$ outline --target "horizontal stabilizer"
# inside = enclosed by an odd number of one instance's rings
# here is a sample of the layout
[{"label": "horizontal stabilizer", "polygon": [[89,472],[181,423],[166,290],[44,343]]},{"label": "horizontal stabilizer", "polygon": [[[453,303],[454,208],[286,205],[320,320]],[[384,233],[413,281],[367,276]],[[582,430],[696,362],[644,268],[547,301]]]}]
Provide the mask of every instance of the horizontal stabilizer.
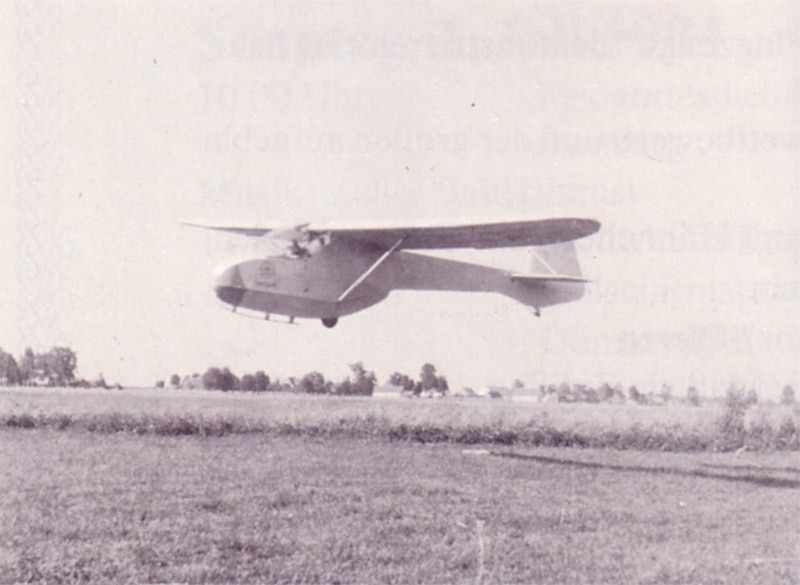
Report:
[{"label": "horizontal stabilizer", "polygon": [[557,282],[578,283],[587,283],[592,281],[581,277],[562,275],[554,275],[556,274],[546,275],[518,274],[511,274],[510,277],[512,281],[532,284],[537,283]]}]

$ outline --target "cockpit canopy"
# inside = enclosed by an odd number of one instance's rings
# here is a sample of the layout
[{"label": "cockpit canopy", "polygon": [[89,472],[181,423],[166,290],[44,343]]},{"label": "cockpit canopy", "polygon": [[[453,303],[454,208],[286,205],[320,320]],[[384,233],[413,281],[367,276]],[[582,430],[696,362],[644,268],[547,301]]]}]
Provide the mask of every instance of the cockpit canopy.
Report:
[{"label": "cockpit canopy", "polygon": [[307,259],[319,252],[325,246],[330,243],[331,238],[329,234],[317,235],[303,240],[301,239],[295,239],[289,240],[285,247],[285,251],[284,255],[289,258],[296,259]]},{"label": "cockpit canopy", "polygon": [[306,259],[313,256],[331,242],[331,234],[325,233],[311,232],[305,225],[294,228],[283,230],[274,230],[257,239],[259,251],[268,256],[279,256],[292,259]]}]

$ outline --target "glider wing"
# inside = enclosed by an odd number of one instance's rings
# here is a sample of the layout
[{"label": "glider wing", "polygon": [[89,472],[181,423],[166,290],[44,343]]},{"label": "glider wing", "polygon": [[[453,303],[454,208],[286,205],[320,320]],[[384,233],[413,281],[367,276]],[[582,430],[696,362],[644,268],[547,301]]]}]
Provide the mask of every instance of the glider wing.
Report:
[{"label": "glider wing", "polygon": [[[393,248],[398,241],[402,241],[401,249],[443,249],[472,248],[481,249],[515,247],[540,246],[572,241],[596,233],[600,227],[600,223],[591,219],[564,218],[553,219],[429,227],[347,228],[327,228],[313,224],[303,225],[288,231],[295,233],[302,228],[312,238],[325,235],[338,239],[347,239],[385,249]],[[251,227],[219,225],[206,225],[186,222],[185,225],[252,236],[263,236],[272,232],[274,237],[278,237],[283,230],[255,226]]]}]

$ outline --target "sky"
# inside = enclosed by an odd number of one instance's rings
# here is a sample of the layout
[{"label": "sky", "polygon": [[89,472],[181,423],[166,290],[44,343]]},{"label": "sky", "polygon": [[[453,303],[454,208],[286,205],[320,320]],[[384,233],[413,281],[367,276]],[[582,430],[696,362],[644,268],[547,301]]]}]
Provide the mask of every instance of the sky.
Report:
[{"label": "sky", "polygon": [[[0,2],[2,110],[0,218],[0,347],[14,354],[63,344],[77,350],[79,376],[136,385],[225,365],[240,374],[261,369],[280,379],[316,370],[337,381],[347,375],[349,363],[361,361],[383,381],[394,371],[417,375],[423,363],[432,362],[454,387],[571,382],[635,384],[646,392],[670,383],[679,395],[691,383],[707,394],[720,393],[732,382],[777,398],[784,384],[800,385],[799,168],[800,9],[795,2],[326,2],[316,3],[206,2],[9,2]],[[594,280],[582,301],[546,309],[538,319],[510,299],[491,294],[394,292],[380,305],[342,319],[332,331],[311,320],[294,327],[267,324],[225,312],[213,295],[213,276],[235,243],[223,236],[181,226],[180,220],[289,226],[307,222],[428,224],[581,216],[602,221],[601,232],[577,243],[585,275]],[[522,271],[528,264],[524,249],[458,253],[454,256]]]}]

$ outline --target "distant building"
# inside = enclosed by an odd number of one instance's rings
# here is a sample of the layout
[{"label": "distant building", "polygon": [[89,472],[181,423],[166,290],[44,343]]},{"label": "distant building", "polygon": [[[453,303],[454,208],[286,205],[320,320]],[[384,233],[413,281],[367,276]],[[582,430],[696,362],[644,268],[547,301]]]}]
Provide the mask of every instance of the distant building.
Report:
[{"label": "distant building", "polygon": [[528,402],[542,402],[546,397],[545,392],[540,388],[516,387],[509,390],[508,398],[513,401]]},{"label": "distant building", "polygon": [[476,393],[478,396],[491,398],[496,399],[508,398],[510,396],[511,392],[509,388],[502,386],[491,386],[485,386],[476,391]]},{"label": "distant building", "polygon": [[373,398],[386,399],[397,399],[408,395],[408,393],[404,391],[403,387],[390,384],[383,384],[385,385],[375,387],[372,394]]}]

